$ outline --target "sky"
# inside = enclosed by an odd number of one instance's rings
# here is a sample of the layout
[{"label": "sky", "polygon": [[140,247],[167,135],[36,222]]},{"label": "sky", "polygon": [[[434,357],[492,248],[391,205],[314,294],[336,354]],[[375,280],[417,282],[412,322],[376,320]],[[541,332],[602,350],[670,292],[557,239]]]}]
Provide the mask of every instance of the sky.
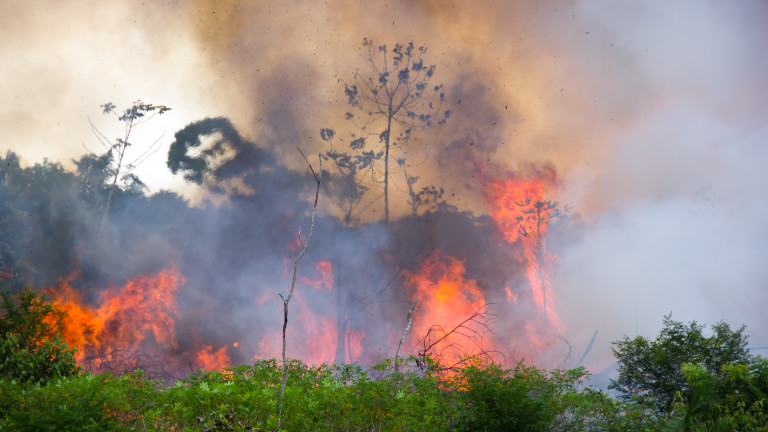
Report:
[{"label": "sky", "polygon": [[276,151],[285,165],[299,167],[302,162],[294,147],[320,152],[319,128],[340,126],[346,108],[342,85],[364,64],[363,37],[385,44],[412,41],[428,48],[427,60],[437,66],[436,79],[444,83],[454,115],[444,128],[423,134],[409,156],[419,161],[418,174],[426,183],[444,186],[458,207],[484,213],[474,176],[477,161],[513,171],[526,163],[554,165],[564,184],[554,199],[569,206],[577,222],[570,234],[549,241],[560,258],[553,287],[569,340],[583,347],[598,329],[594,366],[605,368],[611,341],[624,335],[655,335],[665,314],[672,312],[675,319],[746,324],[754,346],[768,346],[763,310],[768,306],[768,227],[768,120],[768,59],[763,52],[768,35],[768,3],[757,0],[726,2],[710,0],[617,2],[608,0],[560,1],[393,1],[62,1],[58,2],[5,0],[0,7],[0,152],[15,151],[29,165],[47,158],[67,165],[87,152],[103,152],[90,123],[110,138],[120,135],[120,123],[99,108],[108,101],[124,109],[137,99],[173,108],[136,129],[135,148],[159,140],[160,149],[135,171],[152,192],[170,188],[193,199],[198,192],[165,167],[166,154],[175,132],[191,122],[213,116],[228,116],[245,136]]}]

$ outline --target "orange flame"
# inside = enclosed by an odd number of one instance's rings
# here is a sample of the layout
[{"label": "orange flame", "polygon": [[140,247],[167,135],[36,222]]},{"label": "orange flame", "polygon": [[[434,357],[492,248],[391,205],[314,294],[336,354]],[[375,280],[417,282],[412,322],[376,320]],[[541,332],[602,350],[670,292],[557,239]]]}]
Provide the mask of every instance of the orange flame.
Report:
[{"label": "orange flame", "polygon": [[[471,328],[456,332],[447,338],[438,342],[440,338],[477,312],[485,305],[485,298],[480,288],[474,280],[466,278],[464,263],[458,259],[442,254],[439,250],[435,250],[416,272],[404,271],[406,284],[414,289],[412,300],[419,298],[420,303],[412,318],[413,326],[410,333],[412,342],[417,342],[428,334],[427,346],[436,343],[429,351],[444,362],[456,362],[463,356],[484,349],[480,340]],[[480,332],[485,329],[474,329]]]},{"label": "orange flame", "polygon": [[196,357],[195,366],[203,369],[210,370],[221,369],[230,365],[230,360],[226,352],[226,346],[215,350],[211,345],[206,345],[196,353]]},{"label": "orange flame", "polygon": [[312,287],[321,291],[327,291],[329,292],[333,290],[334,280],[332,263],[329,261],[322,260],[314,263],[315,270],[315,274],[311,277],[302,276],[298,278],[301,283]]},{"label": "orange flame", "polygon": [[[483,195],[491,216],[504,239],[511,244],[522,244],[522,254],[516,258],[524,262],[533,300],[543,314],[545,323],[543,331],[547,332],[546,327],[553,327],[557,333],[562,331],[561,321],[554,308],[555,297],[551,287],[551,269],[558,259],[546,250],[546,234],[549,220],[557,216],[557,204],[547,200],[545,194],[558,187],[559,183],[552,168],[541,171],[535,171],[528,176],[510,175],[505,178],[484,182]],[[508,299],[518,299],[507,290]]]},{"label": "orange flame", "polygon": [[176,303],[176,294],[180,285],[186,281],[176,267],[162,271],[154,276],[139,276],[130,280],[120,289],[108,288],[102,294],[102,305],[96,308],[83,303],[79,295],[72,287],[73,275],[66,279],[58,286],[50,289],[56,301],[67,313],[63,323],[63,337],[69,344],[78,348],[76,357],[79,362],[87,356],[118,350],[136,351],[142,344],[153,343],[171,347],[175,346],[175,321],[179,315]]}]

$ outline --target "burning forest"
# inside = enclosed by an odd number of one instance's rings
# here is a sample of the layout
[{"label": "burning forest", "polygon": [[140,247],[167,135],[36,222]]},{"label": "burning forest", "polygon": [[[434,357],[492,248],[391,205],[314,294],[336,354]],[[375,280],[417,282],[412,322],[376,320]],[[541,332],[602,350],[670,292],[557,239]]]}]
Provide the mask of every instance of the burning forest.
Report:
[{"label": "burning forest", "polygon": [[[148,197],[128,190],[117,201],[106,233],[74,238],[70,250],[41,251],[39,259],[58,260],[61,265],[5,279],[5,284],[51,283],[45,290],[68,314],[64,322],[64,340],[77,349],[76,360],[88,370],[123,373],[138,368],[168,380],[201,369],[215,369],[278,356],[281,315],[279,295],[288,289],[291,262],[304,241],[301,227],[308,223],[303,173],[279,167],[270,152],[243,138],[226,118],[192,123],[176,135],[176,145],[183,146],[180,167],[195,166],[216,182],[208,187],[223,191],[237,178],[241,185],[227,191],[230,200],[223,206],[190,207],[171,193]],[[334,363],[371,364],[394,355],[406,322],[406,312],[415,298],[421,298],[405,341],[403,355],[427,355],[454,364],[469,355],[486,355],[500,362],[527,359],[568,362],[551,277],[555,261],[544,241],[549,224],[558,223],[559,205],[547,199],[560,185],[552,168],[530,168],[522,172],[481,173],[489,216],[459,210],[438,199],[425,211],[401,216],[389,222],[370,220],[353,225],[328,213],[319,218],[314,239],[300,272],[287,340],[289,356],[311,364]],[[4,164],[5,190],[23,193],[22,184],[30,179],[46,182],[55,171],[63,180],[37,191],[52,213],[74,196],[84,201],[84,172],[66,172],[53,163],[23,170],[9,154]],[[69,229],[88,231],[98,216],[98,205]],[[198,144],[221,150],[200,155],[196,166],[187,152]],[[66,203],[88,212],[87,202]],[[163,208],[175,207],[171,218]]]},{"label": "burning forest", "polygon": [[[427,1],[372,5],[370,13],[351,2],[320,6],[293,3],[183,1],[148,9],[93,7],[93,13],[65,3],[51,8],[82,21],[93,47],[22,3],[0,6],[0,16],[19,16],[58,35],[8,43],[5,64],[23,63],[32,79],[0,66],[12,82],[42,82],[21,93],[6,87],[10,108],[0,110],[0,125],[9,132],[0,147],[0,288],[16,293],[28,286],[44,291],[66,312],[64,337],[86,370],[121,373],[137,369],[169,381],[200,369],[210,370],[280,357],[284,297],[291,287],[292,265],[307,240],[315,186],[306,162],[322,170],[316,225],[298,273],[287,329],[287,356],[309,363],[369,365],[396,356],[405,331],[400,356],[432,357],[449,366],[478,355],[508,366],[524,360],[546,368],[587,366],[595,372],[611,369],[610,339],[653,330],[670,309],[684,318],[745,321],[762,341],[766,246],[765,161],[766,63],[757,53],[766,36],[756,17],[768,17],[764,5],[727,9],[710,2],[683,7],[636,5],[629,12],[607,2],[494,2],[484,9]],[[111,35],[123,22],[135,22],[135,39]],[[52,89],[62,89],[50,111],[34,104],[49,98]],[[4,30],[22,25],[0,18]],[[46,43],[59,48],[43,59]],[[57,62],[64,73],[42,67]],[[73,92],[93,86],[87,97]],[[29,54],[12,47],[30,45]]]}]

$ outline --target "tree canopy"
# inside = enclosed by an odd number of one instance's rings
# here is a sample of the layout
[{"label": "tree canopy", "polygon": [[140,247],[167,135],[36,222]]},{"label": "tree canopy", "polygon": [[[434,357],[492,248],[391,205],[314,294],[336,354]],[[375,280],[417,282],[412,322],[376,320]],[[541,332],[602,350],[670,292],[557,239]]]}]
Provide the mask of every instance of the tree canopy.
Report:
[{"label": "tree canopy", "polygon": [[671,314],[664,317],[663,327],[654,341],[641,336],[630,338],[626,336],[621,340],[614,343],[613,353],[618,360],[618,378],[611,381],[609,388],[623,392],[622,398],[636,401],[654,406],[659,414],[669,413],[679,392],[687,402],[692,398],[691,388],[682,369],[684,364],[698,364],[708,373],[720,380],[725,378],[725,366],[734,365],[748,365],[752,359],[747,348],[747,337],[744,326],[734,330],[725,322],[719,322],[711,326],[712,333],[709,337],[704,334],[704,326],[694,321],[687,324],[673,320]]}]

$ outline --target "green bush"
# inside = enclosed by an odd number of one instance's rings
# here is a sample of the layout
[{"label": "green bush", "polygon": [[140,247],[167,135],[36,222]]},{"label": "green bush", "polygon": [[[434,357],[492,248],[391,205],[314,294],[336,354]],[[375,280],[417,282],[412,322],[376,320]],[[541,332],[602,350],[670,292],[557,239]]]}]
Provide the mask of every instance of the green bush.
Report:
[{"label": "green bush", "polygon": [[11,296],[8,292],[1,294],[0,309],[0,376],[27,382],[44,384],[58,378],[73,375],[79,371],[74,356],[74,349],[70,349],[61,339],[62,320],[65,313],[55,304],[48,301],[44,296],[27,289],[17,296]]},{"label": "green bush", "polygon": [[752,360],[747,347],[747,337],[744,326],[733,331],[727,323],[720,322],[712,326],[712,333],[709,337],[704,334],[704,326],[695,321],[685,324],[672,320],[670,316],[665,316],[662,329],[656,339],[652,340],[639,336],[632,339],[626,336],[622,340],[615,342],[614,355],[618,360],[618,378],[611,381],[609,388],[622,392],[622,399],[644,403],[654,407],[659,416],[663,416],[671,411],[675,400],[681,398],[690,401],[693,395],[682,369],[683,364],[690,363],[700,365],[709,374],[720,381],[725,379],[724,365],[748,365]]},{"label": "green bush", "polygon": [[146,379],[141,370],[117,378],[109,374],[96,375],[87,373],[63,378],[44,386],[16,383],[6,380],[0,381],[0,403],[4,408],[0,430],[27,431],[83,431],[156,430],[157,422],[152,418],[157,412],[157,403],[160,383]]},{"label": "green bush", "polygon": [[[548,372],[521,364],[511,370],[473,360],[450,375],[424,375],[416,367],[407,372],[394,373],[389,361],[365,370],[354,365],[309,366],[294,360],[289,363],[289,379],[282,407],[278,401],[282,371],[278,360],[266,360],[221,371],[199,371],[165,389],[160,382],[150,380],[140,371],[122,376],[83,374],[58,379],[45,385],[0,378],[0,430],[39,431],[65,430],[214,431],[416,431],[449,430],[623,431],[654,430],[655,419],[632,405],[610,398],[607,394],[584,387],[585,372],[581,369]],[[733,412],[732,416],[755,418],[755,407],[744,407],[743,412]]]},{"label": "green bush", "polygon": [[614,399],[604,392],[587,387],[584,383],[589,374],[582,368],[547,371],[520,363],[513,369],[506,370],[495,364],[472,361],[452,378],[451,388],[457,393],[459,401],[455,427],[459,431],[625,431],[652,430],[659,422],[649,411]]}]

